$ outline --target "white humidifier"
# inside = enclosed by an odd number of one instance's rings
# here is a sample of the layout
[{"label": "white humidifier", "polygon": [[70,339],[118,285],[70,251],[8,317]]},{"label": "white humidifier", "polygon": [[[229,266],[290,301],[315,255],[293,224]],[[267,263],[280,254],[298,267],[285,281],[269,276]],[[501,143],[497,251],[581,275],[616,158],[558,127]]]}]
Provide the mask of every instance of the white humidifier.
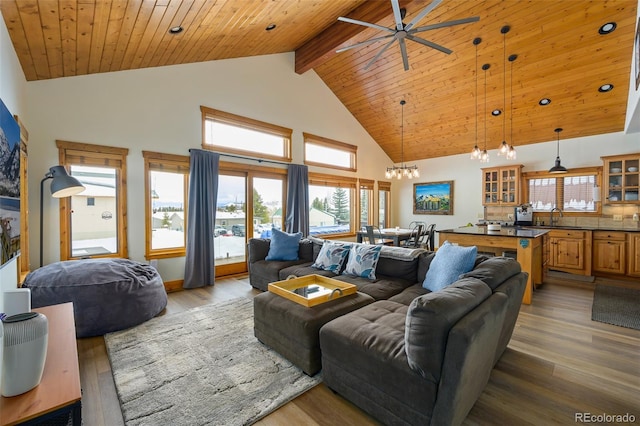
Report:
[{"label": "white humidifier", "polygon": [[24,393],[36,387],[41,381],[45,363],[48,338],[48,321],[44,315],[34,312],[26,312],[7,317],[3,320],[4,336],[2,360],[1,394],[6,398]]}]

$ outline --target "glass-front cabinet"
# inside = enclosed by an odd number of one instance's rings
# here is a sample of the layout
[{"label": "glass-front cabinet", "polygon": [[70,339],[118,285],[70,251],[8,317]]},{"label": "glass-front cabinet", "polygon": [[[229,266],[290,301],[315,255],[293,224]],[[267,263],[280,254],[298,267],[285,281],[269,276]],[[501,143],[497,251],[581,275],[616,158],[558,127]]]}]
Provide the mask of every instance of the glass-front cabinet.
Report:
[{"label": "glass-front cabinet", "polygon": [[483,180],[482,184],[483,186],[482,201],[484,206],[498,205],[505,206],[516,205],[520,204],[520,178],[522,165],[515,166],[488,168],[482,169]]},{"label": "glass-front cabinet", "polygon": [[606,204],[639,204],[640,178],[640,153],[626,155],[602,157],[604,164],[604,171],[605,199],[602,201]]}]

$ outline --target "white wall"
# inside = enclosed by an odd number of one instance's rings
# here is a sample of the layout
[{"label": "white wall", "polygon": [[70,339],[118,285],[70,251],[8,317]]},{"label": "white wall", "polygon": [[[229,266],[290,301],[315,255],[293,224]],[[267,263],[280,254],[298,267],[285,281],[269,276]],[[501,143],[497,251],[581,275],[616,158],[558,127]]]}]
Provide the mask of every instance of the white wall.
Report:
[{"label": "white wall", "polygon": [[[469,154],[417,161],[422,176],[416,182],[426,182],[446,180],[454,180],[454,214],[446,216],[438,215],[413,215],[412,202],[414,180],[401,182],[394,187],[393,202],[396,211],[397,225],[407,225],[413,220],[422,220],[428,223],[436,223],[436,229],[445,229],[463,226],[469,223],[476,223],[479,215],[483,213],[482,201],[481,168],[515,164],[522,164],[524,172],[549,170],[554,164],[556,153],[556,139],[549,142],[519,146],[515,147],[517,151],[517,160],[509,161],[497,155],[497,149],[490,150],[490,163],[483,163],[469,159]],[[610,134],[563,140],[560,141],[560,156],[563,167],[572,168],[602,165],[601,156],[640,152],[640,134],[611,133]]]},{"label": "white wall", "polygon": [[[385,178],[383,166],[391,163],[389,158],[313,71],[300,75],[294,74],[294,53],[255,57],[29,82],[27,88],[30,122],[30,208],[31,246],[38,247],[38,212],[39,177],[59,161],[55,139],[129,148],[128,165],[128,200],[129,254],[132,259],[144,261],[144,190],[142,150],[188,155],[188,149],[201,147],[201,105],[264,121],[293,129],[293,162],[302,164],[302,131],[360,146],[357,176],[377,180]],[[45,196],[44,264],[59,260],[58,201]],[[182,278],[183,266],[180,260],[161,260],[158,267],[164,278],[169,280]],[[339,174],[356,176],[355,172]],[[32,256],[32,266],[37,260]]]},{"label": "white wall", "polygon": [[[0,12],[0,57],[0,97],[11,113],[19,116],[22,120],[26,120],[25,113],[26,85],[26,80],[23,73],[9,37],[4,21]],[[14,259],[2,268],[0,268],[0,290],[4,290],[17,287],[17,279],[16,260]],[[2,291],[0,291],[0,309],[3,305],[2,300]]]}]

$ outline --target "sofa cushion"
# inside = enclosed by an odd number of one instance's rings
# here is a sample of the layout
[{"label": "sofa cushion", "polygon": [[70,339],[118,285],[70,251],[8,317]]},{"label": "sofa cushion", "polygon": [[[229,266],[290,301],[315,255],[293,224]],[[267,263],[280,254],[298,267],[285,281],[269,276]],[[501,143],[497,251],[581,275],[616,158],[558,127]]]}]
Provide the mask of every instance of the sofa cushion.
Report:
[{"label": "sofa cushion", "polygon": [[305,262],[307,263],[298,264],[286,267],[280,270],[278,274],[280,280],[285,280],[291,275],[299,277],[315,274],[330,277],[334,277],[337,275],[333,272],[328,270],[322,270],[312,267],[312,264],[309,262]]},{"label": "sofa cushion", "polygon": [[347,264],[343,273],[344,274],[371,279],[376,279],[375,270],[379,259],[382,246],[378,245],[368,245],[358,244],[352,246],[349,253]]},{"label": "sofa cushion", "polygon": [[419,283],[408,287],[398,294],[391,297],[389,300],[406,305],[410,305],[412,301],[416,298],[426,294],[430,292],[430,291],[426,289]]},{"label": "sofa cushion", "polygon": [[268,256],[264,259],[270,261],[276,260],[285,261],[291,261],[298,260],[299,243],[302,237],[302,233],[300,232],[293,234],[289,234],[272,227],[272,233]]},{"label": "sofa cushion", "polygon": [[420,249],[410,249],[399,247],[392,247],[382,246],[378,263],[376,267],[376,275],[384,275],[392,277],[397,277],[414,282],[418,282],[417,275],[418,262],[421,255],[427,251]]},{"label": "sofa cushion", "polygon": [[349,275],[339,275],[334,277],[335,279],[355,285],[356,285],[358,291],[367,294],[377,300],[385,300],[401,292],[406,288],[414,284],[414,282],[401,279],[401,278],[378,275],[376,279],[373,280],[366,278]]},{"label": "sofa cushion", "polygon": [[322,270],[326,270],[338,274],[342,268],[352,246],[349,244],[343,244],[329,241],[325,241],[315,261],[312,265],[312,267]]},{"label": "sofa cushion", "polygon": [[439,381],[449,332],[452,327],[464,316],[475,308],[492,294],[491,289],[481,281],[475,278],[464,278],[447,287],[435,292],[428,293],[413,300],[409,306],[405,328],[405,348],[409,365],[412,369],[425,378],[430,380]]},{"label": "sofa cushion", "polygon": [[460,278],[473,277],[481,280],[487,284],[492,290],[496,290],[497,287],[513,276],[521,272],[521,266],[515,259],[504,257],[493,257],[486,260],[470,271],[461,275]]},{"label": "sofa cushion", "polygon": [[477,251],[477,246],[468,247],[458,246],[445,241],[436,253],[434,258],[431,263],[423,283],[424,287],[432,291],[437,291],[447,286],[456,281],[461,274],[468,272],[473,268],[476,259]]}]

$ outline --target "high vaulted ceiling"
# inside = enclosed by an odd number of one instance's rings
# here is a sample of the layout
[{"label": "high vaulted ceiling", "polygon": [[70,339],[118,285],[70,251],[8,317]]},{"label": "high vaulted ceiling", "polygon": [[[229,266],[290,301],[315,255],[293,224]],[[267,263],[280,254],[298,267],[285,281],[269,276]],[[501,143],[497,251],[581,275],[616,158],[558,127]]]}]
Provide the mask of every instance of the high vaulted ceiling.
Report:
[{"label": "high vaulted ceiling", "polygon": [[[339,15],[394,28],[391,2],[387,0],[153,0],[0,0],[0,8],[24,73],[28,81],[106,72],[295,51],[297,73],[313,69],[393,160],[400,162],[403,138],[405,162],[470,152],[476,141],[481,149],[495,150],[504,139],[515,146],[555,140],[554,128],[563,127],[562,139],[624,131],[636,18],[637,0],[484,0],[445,0],[417,24],[423,26],[477,15],[480,21],[420,33],[421,37],[454,51],[449,55],[407,40],[410,69],[405,73],[397,42],[365,71],[366,64],[379,52],[385,42],[372,43],[337,54],[335,49],[387,34],[372,28],[337,21]],[[409,23],[431,0],[400,0],[400,6],[408,9],[404,22]],[[616,30],[603,36],[597,31],[606,22],[615,22]],[[185,30],[172,36],[167,30],[180,24]],[[598,92],[603,84],[614,85],[610,92]],[[495,108],[504,111],[498,118],[490,114]],[[538,105],[541,98],[552,100],[548,106]],[[514,63],[505,60],[511,53],[518,56]],[[403,124],[400,102],[406,100]],[[511,30],[503,35],[500,28],[509,25]],[[482,40],[476,47],[472,41],[479,36]],[[270,31],[265,30],[270,23],[277,27]],[[491,65],[487,71],[481,70],[483,64]]]}]

